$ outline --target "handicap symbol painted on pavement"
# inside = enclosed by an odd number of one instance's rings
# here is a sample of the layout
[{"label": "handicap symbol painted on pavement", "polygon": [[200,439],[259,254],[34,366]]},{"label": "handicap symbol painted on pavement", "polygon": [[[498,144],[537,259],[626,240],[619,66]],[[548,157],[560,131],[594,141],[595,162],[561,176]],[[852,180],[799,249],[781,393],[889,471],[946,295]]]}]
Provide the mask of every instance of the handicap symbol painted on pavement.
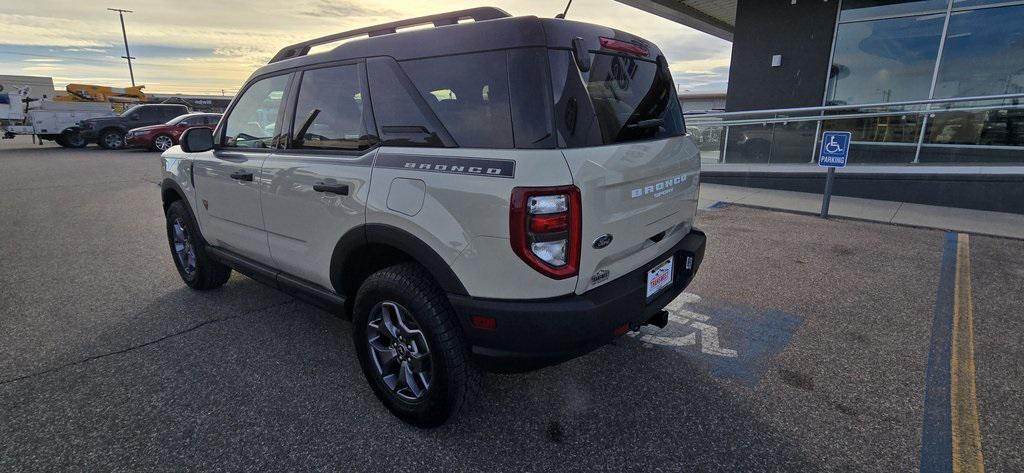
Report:
[{"label": "handicap symbol painted on pavement", "polygon": [[733,379],[749,385],[756,385],[767,368],[769,361],[788,346],[790,340],[803,321],[801,317],[775,310],[760,310],[755,308],[711,303],[692,293],[683,293],[665,308],[669,313],[669,323],[663,330],[653,326],[644,326],[637,332],[629,332],[630,336],[646,348],[667,348],[685,356],[696,364],[702,366],[714,377]]}]

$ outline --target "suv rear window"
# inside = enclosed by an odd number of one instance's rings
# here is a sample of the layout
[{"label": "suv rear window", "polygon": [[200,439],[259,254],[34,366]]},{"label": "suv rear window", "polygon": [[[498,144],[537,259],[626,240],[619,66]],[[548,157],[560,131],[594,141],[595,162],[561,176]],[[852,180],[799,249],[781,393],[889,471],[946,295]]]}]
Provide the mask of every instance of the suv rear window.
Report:
[{"label": "suv rear window", "polygon": [[[685,131],[680,107],[670,72],[664,63],[615,54],[591,53],[591,69],[582,75],[585,89],[578,84],[576,67],[570,52],[565,50],[550,50],[550,58],[556,105],[556,119],[563,146],[574,147],[664,138],[683,135]],[[588,115],[596,118],[599,137],[589,122]]]}]

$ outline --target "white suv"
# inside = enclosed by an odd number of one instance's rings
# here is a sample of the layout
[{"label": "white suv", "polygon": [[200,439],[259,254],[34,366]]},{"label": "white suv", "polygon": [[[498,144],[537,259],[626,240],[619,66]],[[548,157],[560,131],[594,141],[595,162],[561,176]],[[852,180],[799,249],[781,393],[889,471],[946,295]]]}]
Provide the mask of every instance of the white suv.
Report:
[{"label": "white suv", "polygon": [[[225,284],[232,269],[351,317],[359,361],[376,395],[400,418],[420,426],[439,425],[463,404],[480,368],[509,371],[534,369],[582,355],[645,323],[665,325],[664,307],[690,283],[704,255],[705,235],[692,227],[698,193],[699,153],[688,137],[667,63],[656,46],[628,33],[574,21],[511,16],[496,8],[480,8],[397,22],[324,37],[285,48],[248,80],[215,129],[189,129],[178,146],[164,153],[162,190],[170,245],[179,274],[190,287],[205,291]],[[308,54],[311,47],[350,38],[328,53]],[[424,24],[435,26],[396,33],[399,28]]]}]

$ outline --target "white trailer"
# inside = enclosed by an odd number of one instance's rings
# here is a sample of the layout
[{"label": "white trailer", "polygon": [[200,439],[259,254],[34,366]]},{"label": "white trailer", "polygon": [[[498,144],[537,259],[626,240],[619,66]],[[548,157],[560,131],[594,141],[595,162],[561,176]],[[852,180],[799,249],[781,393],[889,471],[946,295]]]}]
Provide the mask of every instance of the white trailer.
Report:
[{"label": "white trailer", "polygon": [[114,116],[110,103],[100,102],[56,102],[46,98],[39,98],[26,102],[31,96],[31,88],[24,86],[13,92],[8,90],[0,91],[0,138],[9,139],[17,135],[32,135],[41,140],[52,140],[63,146],[70,147],[80,147],[86,144],[78,135],[77,128],[80,121],[90,118]]}]

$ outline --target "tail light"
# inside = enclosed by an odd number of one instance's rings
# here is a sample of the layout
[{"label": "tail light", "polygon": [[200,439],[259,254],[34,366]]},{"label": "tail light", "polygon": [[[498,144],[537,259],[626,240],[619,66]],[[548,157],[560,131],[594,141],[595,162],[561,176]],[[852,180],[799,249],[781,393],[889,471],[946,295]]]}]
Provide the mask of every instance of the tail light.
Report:
[{"label": "tail light", "polygon": [[642,57],[647,57],[651,53],[647,47],[634,43],[608,38],[604,37],[600,37],[599,40],[601,48],[611,50],[627,53]]},{"label": "tail light", "polygon": [[562,187],[518,187],[513,189],[510,208],[510,239],[514,252],[530,266],[539,272],[554,279],[564,279],[577,275],[580,257],[581,213],[579,189],[574,186]]}]

